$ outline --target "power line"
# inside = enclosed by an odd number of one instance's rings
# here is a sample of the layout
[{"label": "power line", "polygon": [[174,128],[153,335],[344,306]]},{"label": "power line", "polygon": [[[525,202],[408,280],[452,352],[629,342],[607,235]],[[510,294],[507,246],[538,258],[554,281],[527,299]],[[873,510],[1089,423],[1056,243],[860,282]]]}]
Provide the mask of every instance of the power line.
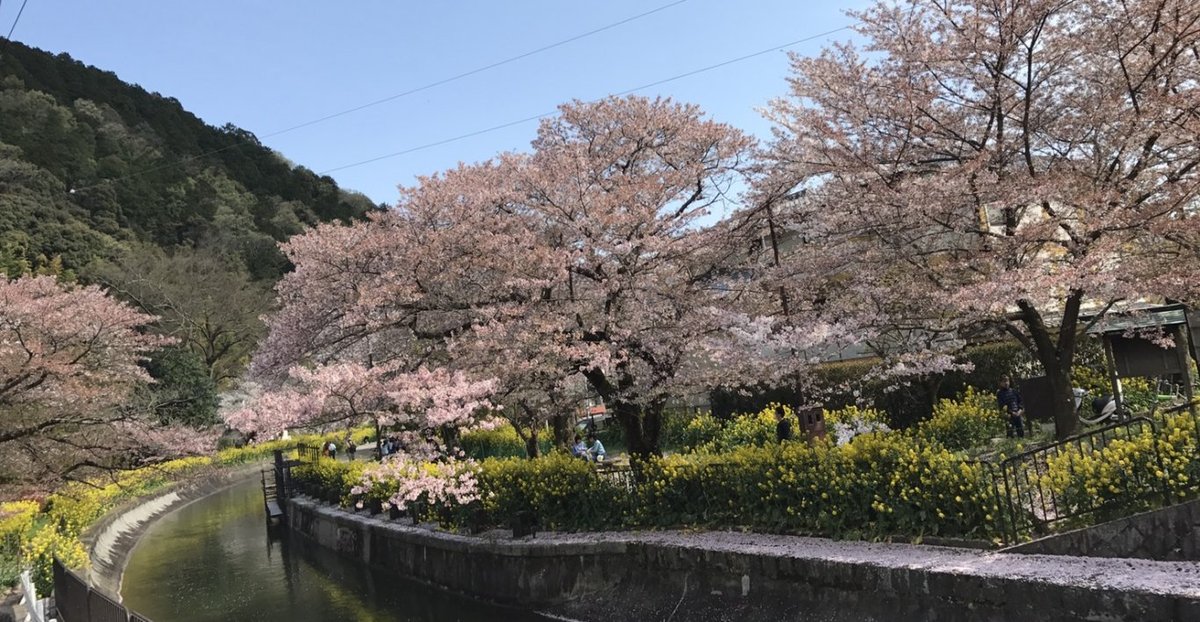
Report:
[{"label": "power line", "polygon": [[[364,160],[324,170],[319,173],[323,175],[435,147],[537,120],[557,114],[557,111],[552,111],[486,128]],[[631,88],[614,94],[620,96],[685,78],[740,62],[849,29],[849,25],[734,58],[711,65]]]},{"label": "power line", "polygon": [[417,93],[493,69],[591,36],[637,20],[687,2],[689,0],[678,0],[648,11],[542,47],[433,82],[393,95],[296,125],[264,135],[264,139],[316,124]]},{"label": "power line", "polygon": [[22,15],[28,0],[23,0],[22,4],[14,21],[7,35],[6,39],[11,40],[12,35]]},{"label": "power line", "polygon": [[[270,138],[294,131],[424,91],[524,59],[638,20],[684,3],[690,0],[677,0],[650,10],[550,44],[498,61],[485,65],[396,94],[314,119],[264,135],[260,138]],[[237,138],[233,144],[182,158],[174,162],[133,172],[117,177],[104,180],[90,186],[74,189],[77,192],[91,189],[105,183],[113,183],[137,176],[179,166],[186,163],[217,154],[242,145],[244,141]]]}]

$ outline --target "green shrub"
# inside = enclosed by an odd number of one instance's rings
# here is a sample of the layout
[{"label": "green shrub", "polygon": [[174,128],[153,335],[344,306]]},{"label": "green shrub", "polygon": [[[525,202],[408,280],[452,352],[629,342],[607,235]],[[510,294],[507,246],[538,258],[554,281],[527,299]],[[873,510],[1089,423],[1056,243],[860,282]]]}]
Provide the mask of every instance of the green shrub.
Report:
[{"label": "green shrub", "polygon": [[700,448],[714,443],[722,430],[722,422],[710,413],[703,413],[692,418],[684,427],[680,434],[680,447],[683,452],[695,452]]},{"label": "green shrub", "polygon": [[[664,410],[660,444],[661,449],[668,452],[679,451],[687,451],[684,448],[688,441],[689,429],[697,418],[706,416],[711,418],[711,412],[696,412],[683,407],[677,407]],[[611,426],[619,431],[619,425]],[[605,441],[606,448],[610,447]]]},{"label": "green shrub", "polygon": [[486,460],[482,462],[478,478],[483,507],[489,523],[505,527],[523,512],[536,516],[542,529],[571,530],[620,528],[628,511],[629,494],[625,489],[601,477],[589,463],[565,454],[557,453],[533,460],[512,459]]},{"label": "green shrub", "polygon": [[1137,414],[1143,414],[1152,410],[1158,403],[1158,393],[1154,382],[1149,379],[1141,377],[1122,378],[1122,394],[1126,411]]},{"label": "green shrub", "polygon": [[[525,444],[511,425],[505,425],[491,430],[478,430],[465,433],[460,438],[461,447],[468,457],[478,460],[490,458],[526,457],[527,453]],[[554,442],[547,431],[539,437],[539,451],[543,454],[549,453]]]},{"label": "green shrub", "polygon": [[993,437],[1002,436],[1005,432],[1006,421],[990,395],[969,387],[958,400],[943,399],[934,407],[933,416],[929,419],[920,423],[917,428],[917,434],[952,451],[962,451],[988,444]]},{"label": "green shrub", "polygon": [[356,501],[351,495],[350,490],[360,482],[368,461],[338,461],[323,457],[313,462],[302,463],[292,468],[291,474],[295,482],[299,484],[305,493],[327,502],[345,506],[353,505]]}]

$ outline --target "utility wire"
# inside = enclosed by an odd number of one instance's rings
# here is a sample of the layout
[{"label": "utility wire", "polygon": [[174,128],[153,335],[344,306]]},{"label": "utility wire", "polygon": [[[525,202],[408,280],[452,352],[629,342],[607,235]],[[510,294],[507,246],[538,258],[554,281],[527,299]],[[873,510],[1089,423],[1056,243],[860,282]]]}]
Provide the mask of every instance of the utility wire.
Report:
[{"label": "utility wire", "polygon": [[263,138],[268,138],[306,127],[427,90],[496,68],[591,36],[637,20],[687,2],[689,0],[678,0],[673,2],[605,26],[499,61],[393,95],[296,125],[264,135]]},{"label": "utility wire", "polygon": [[[527,52],[485,65],[390,96],[330,114],[263,135],[261,138],[270,138],[327,121],[440,86],[536,55],[615,28],[682,4],[690,0],[677,0],[650,10],[538,48]],[[121,176],[104,180],[90,186],[74,189],[75,192],[88,190],[105,183],[114,183],[129,178],[178,166],[198,159],[217,154],[242,145],[244,141],[238,140],[229,145],[182,158],[174,162],[144,169]]]},{"label": "utility wire", "polygon": [[[321,175],[343,170],[447,144],[555,115],[556,110],[497,125],[418,146],[321,171]],[[622,91],[613,95],[620,96],[685,78],[757,57],[849,29],[849,25],[838,28],[731,59]]]},{"label": "utility wire", "polygon": [[23,0],[22,4],[14,21],[5,39],[11,40],[12,35],[22,15],[28,0]]}]

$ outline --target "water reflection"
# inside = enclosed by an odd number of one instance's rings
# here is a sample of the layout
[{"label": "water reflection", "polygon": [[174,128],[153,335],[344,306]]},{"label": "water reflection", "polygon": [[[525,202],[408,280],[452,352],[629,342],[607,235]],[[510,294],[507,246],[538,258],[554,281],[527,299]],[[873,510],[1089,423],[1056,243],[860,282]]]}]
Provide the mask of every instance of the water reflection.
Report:
[{"label": "water reflection", "polygon": [[157,622],[220,622],[248,620],[290,622],[424,622],[443,621],[480,622],[499,619],[521,621],[546,620],[534,614],[488,606],[367,569],[318,547],[284,537],[268,537],[257,477],[192,503],[159,520],[144,537],[131,557],[124,579],[123,596],[127,606]]}]

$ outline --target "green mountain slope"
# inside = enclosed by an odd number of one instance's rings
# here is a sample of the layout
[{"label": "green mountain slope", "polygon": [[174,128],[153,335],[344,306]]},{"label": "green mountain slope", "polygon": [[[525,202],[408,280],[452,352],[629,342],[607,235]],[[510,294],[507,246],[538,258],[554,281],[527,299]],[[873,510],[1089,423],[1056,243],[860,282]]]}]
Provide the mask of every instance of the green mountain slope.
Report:
[{"label": "green mountain slope", "polygon": [[293,164],[260,144],[252,134],[233,126],[211,127],[183,108],[179,101],[121,81],[115,74],[82,64],[63,54],[55,55],[0,38],[0,279],[33,272],[103,284],[114,294],[160,318],[154,330],[177,338],[178,343],[155,354],[145,367],[157,380],[131,407],[154,412],[160,419],[202,425],[215,421],[218,390],[237,381],[264,329],[259,317],[271,309],[271,286],[289,267],[277,243],[318,222],[359,218],[378,207],[362,194],[341,190],[334,180]]},{"label": "green mountain slope", "polygon": [[60,255],[64,269],[80,270],[97,257],[117,257],[128,242],[142,242],[165,248],[205,246],[239,259],[255,279],[274,280],[286,267],[274,244],[314,222],[358,217],[375,207],[364,195],[342,191],[333,179],[293,165],[261,144],[250,133],[233,126],[211,127],[184,109],[178,101],[121,81],[116,75],[75,61],[65,54],[54,55],[13,42],[0,40],[0,270],[34,266]]}]

